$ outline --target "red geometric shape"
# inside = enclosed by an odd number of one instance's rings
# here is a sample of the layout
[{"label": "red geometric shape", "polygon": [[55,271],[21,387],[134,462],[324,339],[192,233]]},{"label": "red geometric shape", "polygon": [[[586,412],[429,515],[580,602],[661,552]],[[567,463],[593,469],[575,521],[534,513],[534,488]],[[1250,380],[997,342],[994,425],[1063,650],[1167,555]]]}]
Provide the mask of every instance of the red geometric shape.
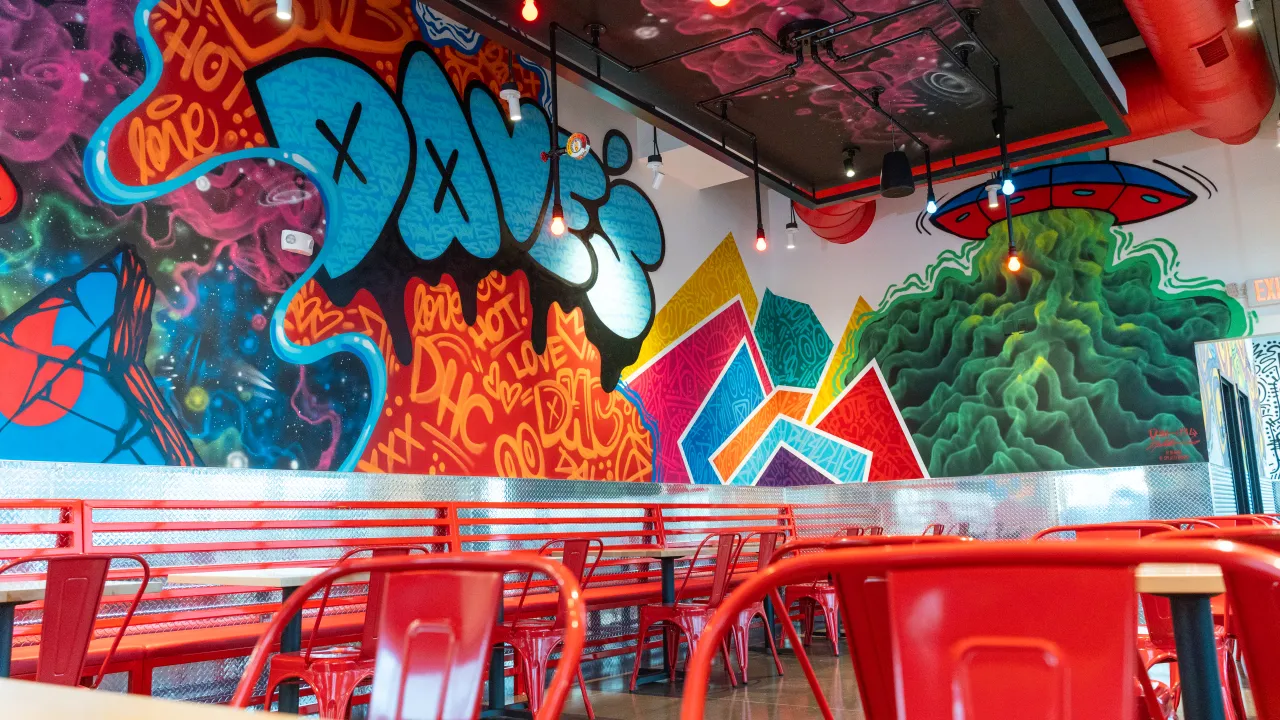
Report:
[{"label": "red geometric shape", "polygon": [[873,453],[868,481],[879,481],[928,478],[928,474],[876,362],[872,360],[858,375],[815,423],[816,428],[864,448]]}]

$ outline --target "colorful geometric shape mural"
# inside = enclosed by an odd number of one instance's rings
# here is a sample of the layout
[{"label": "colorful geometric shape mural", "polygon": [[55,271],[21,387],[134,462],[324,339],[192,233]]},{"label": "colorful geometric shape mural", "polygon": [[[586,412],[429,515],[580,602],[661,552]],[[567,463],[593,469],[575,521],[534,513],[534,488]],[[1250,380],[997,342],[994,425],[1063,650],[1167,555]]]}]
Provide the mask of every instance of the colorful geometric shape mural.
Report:
[{"label": "colorful geometric shape mural", "polygon": [[765,393],[751,356],[747,343],[743,341],[708,395],[703,406],[680,439],[680,447],[690,476],[695,484],[721,484],[721,480],[710,460],[711,456],[752,413],[764,399]]},{"label": "colorful geometric shape mural", "polygon": [[817,386],[833,346],[832,341],[809,305],[777,295],[766,289],[754,327],[754,331],[772,380],[776,385],[803,388],[813,388]]},{"label": "colorful geometric shape mural", "polygon": [[812,398],[812,393],[788,388],[776,388],[765,400],[733,433],[712,455],[712,463],[720,479],[729,478],[778,416],[784,416],[799,420],[801,419]]},{"label": "colorful geometric shape mural", "polygon": [[130,248],[121,248],[71,277],[60,280],[0,322],[0,433],[0,455],[4,458],[140,464],[200,465],[195,449],[168,408],[143,362],[151,326],[151,305],[155,290],[142,263]]},{"label": "colorful geometric shape mural", "polygon": [[872,457],[869,451],[825,432],[808,427],[795,420],[778,416],[738,469],[729,480],[730,485],[754,485],[760,480],[779,447],[784,444],[799,456],[837,482],[845,483],[865,481]]},{"label": "colorful geometric shape mural", "polygon": [[753,322],[757,316],[758,299],[732,234],[728,234],[656,315],[634,363],[622,373],[624,377],[630,377],[660,352],[735,298],[740,298],[748,320]]},{"label": "colorful geometric shape mural", "polygon": [[877,364],[874,360],[867,365],[834,402],[818,419],[814,427],[867,449],[873,454],[868,481],[917,479],[929,476]]},{"label": "colorful geometric shape mural", "polygon": [[759,382],[766,394],[772,391],[765,366],[754,338],[743,302],[735,297],[730,303],[712,314],[654,357],[628,379],[628,386],[660,429],[655,456],[655,481],[671,483],[692,483],[678,442],[702,407],[724,369],[736,355],[740,345],[745,341]]},{"label": "colorful geometric shape mural", "polygon": [[863,297],[859,296],[839,341],[831,355],[813,396],[813,402],[806,414],[807,421],[812,424],[848,384],[848,379],[855,363],[856,355],[855,341],[858,329],[873,315],[873,309]]}]

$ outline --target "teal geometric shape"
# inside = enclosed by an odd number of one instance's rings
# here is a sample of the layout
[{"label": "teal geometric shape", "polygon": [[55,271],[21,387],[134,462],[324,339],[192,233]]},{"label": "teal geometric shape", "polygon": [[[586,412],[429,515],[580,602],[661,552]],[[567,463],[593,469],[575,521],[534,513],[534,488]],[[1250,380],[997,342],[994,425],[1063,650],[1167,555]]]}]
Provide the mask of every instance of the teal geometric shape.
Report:
[{"label": "teal geometric shape", "polygon": [[766,366],[775,385],[811,389],[817,387],[834,344],[809,305],[777,295],[766,289],[760,308],[754,331]]},{"label": "teal geometric shape", "polygon": [[764,472],[779,446],[783,445],[831,478],[841,483],[862,482],[866,481],[870,466],[871,454],[867,451],[826,433],[807,426],[789,417],[781,416],[776,419],[727,483],[734,485],[754,485]]}]

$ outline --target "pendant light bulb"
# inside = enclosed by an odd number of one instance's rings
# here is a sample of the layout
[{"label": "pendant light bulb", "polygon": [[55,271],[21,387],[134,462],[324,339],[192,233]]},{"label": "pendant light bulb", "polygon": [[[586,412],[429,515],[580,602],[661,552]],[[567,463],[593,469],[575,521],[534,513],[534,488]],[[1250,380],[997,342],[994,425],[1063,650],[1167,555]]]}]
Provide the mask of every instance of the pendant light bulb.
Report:
[{"label": "pendant light bulb", "polygon": [[292,17],[292,0],[276,0],[276,15],[279,20],[290,20]]},{"label": "pendant light bulb", "polygon": [[767,242],[764,229],[763,227],[758,227],[757,232],[755,246],[756,250],[763,253],[767,248]]},{"label": "pendant light bulb", "polygon": [[513,122],[519,122],[522,118],[520,102],[521,100],[521,95],[517,85],[514,81],[509,80],[501,86],[499,96],[507,105],[509,119]]},{"label": "pendant light bulb", "polygon": [[999,193],[1001,189],[1000,185],[993,182],[986,186],[986,190],[988,198],[988,207],[991,209],[999,209]]},{"label": "pendant light bulb", "polygon": [[534,0],[524,0],[522,11],[522,15],[523,19],[529,22],[533,22],[538,18],[539,12]]},{"label": "pendant light bulb", "polygon": [[1252,27],[1254,25],[1253,6],[1253,0],[1237,0],[1235,7],[1238,28],[1245,29]]},{"label": "pendant light bulb", "polygon": [[1006,173],[1006,176],[1003,182],[1001,189],[1004,195],[1011,196],[1016,190],[1015,186],[1010,175]]},{"label": "pendant light bulb", "polygon": [[1022,267],[1020,259],[1016,253],[1011,252],[1008,257],[1006,264],[1006,266],[1010,272],[1016,273],[1020,271]]},{"label": "pendant light bulb", "polygon": [[730,2],[730,0],[710,0],[711,5],[718,7],[723,7],[727,6]]},{"label": "pendant light bulb", "polygon": [[558,204],[553,207],[552,220],[551,218],[550,229],[553,235],[557,237],[561,236],[565,233],[566,227],[563,215],[563,208]]},{"label": "pendant light bulb", "polygon": [[930,185],[927,196],[926,209],[927,214],[932,215],[936,213],[938,209],[935,193],[931,185]]}]

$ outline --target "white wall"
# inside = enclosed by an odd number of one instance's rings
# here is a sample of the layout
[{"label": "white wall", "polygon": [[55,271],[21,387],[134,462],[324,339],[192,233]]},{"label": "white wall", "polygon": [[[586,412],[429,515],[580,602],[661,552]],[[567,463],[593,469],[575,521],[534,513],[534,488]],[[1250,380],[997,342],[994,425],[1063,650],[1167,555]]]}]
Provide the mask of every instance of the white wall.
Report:
[{"label": "white wall", "polygon": [[[850,245],[835,245],[818,238],[801,221],[795,250],[786,250],[785,225],[790,216],[787,199],[765,188],[765,223],[771,245],[763,254],[754,249],[755,222],[752,180],[747,179],[699,191],[669,176],[657,192],[650,188],[651,173],[643,163],[652,146],[651,134],[635,118],[571,83],[560,83],[562,125],[584,131],[598,143],[611,128],[629,134],[636,160],[626,177],[644,189],[657,206],[666,234],[666,259],[653,279],[658,307],[665,303],[729,231],[733,233],[758,294],[765,289],[810,304],[833,339],[840,335],[859,296],[876,307],[888,287],[926,269],[944,250],[960,248],[964,241],[931,227],[933,235],[918,234],[914,223],[924,201],[923,185],[909,199],[877,201],[876,220],[866,235]],[[1196,202],[1169,215],[1125,228],[1139,239],[1167,238],[1178,248],[1181,277],[1203,276],[1242,285],[1251,278],[1280,274],[1280,150],[1274,130],[1268,126],[1250,144],[1230,146],[1186,132],[1112,148],[1111,158],[1159,170],[1200,196]],[[1153,158],[1178,166],[1186,165],[1211,178],[1218,187],[1211,197],[1189,179],[1152,163]],[[1258,308],[1257,333],[1280,332],[1280,306]],[[976,177],[938,185],[938,196],[954,194],[980,182]]]}]

